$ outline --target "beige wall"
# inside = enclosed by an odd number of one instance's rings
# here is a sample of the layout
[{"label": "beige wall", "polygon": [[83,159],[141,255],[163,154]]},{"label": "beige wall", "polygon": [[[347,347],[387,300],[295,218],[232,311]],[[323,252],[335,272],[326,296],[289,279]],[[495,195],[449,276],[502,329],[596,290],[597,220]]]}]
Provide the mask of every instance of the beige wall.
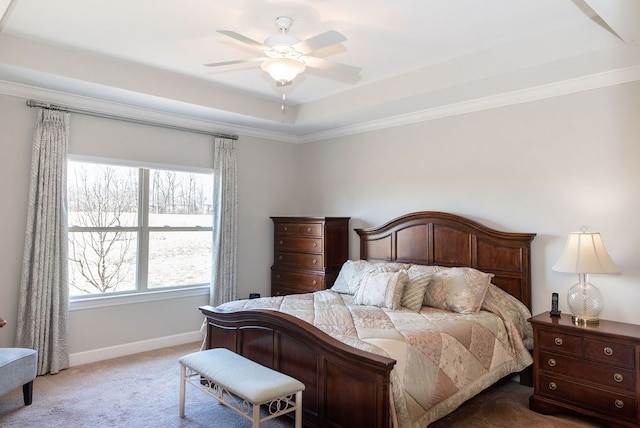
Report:
[{"label": "beige wall", "polygon": [[[297,145],[243,137],[238,142],[239,180],[239,296],[269,292],[269,269],[272,262],[271,215],[317,215],[352,216],[351,228],[375,226],[397,216],[417,210],[440,210],[464,215],[501,230],[538,233],[532,247],[534,313],[549,309],[551,292],[560,292],[562,311],[567,311],[564,295],[577,278],[550,270],[561,252],[567,233],[584,225],[601,232],[611,256],[622,269],[622,275],[596,275],[592,279],[605,295],[604,318],[640,323],[635,303],[640,301],[640,268],[636,254],[640,236],[638,223],[640,170],[636,165],[640,158],[640,81],[627,84],[321,142]],[[11,323],[0,331],[0,347],[13,344],[23,243],[29,171],[31,134],[36,112],[26,107],[23,99],[0,95],[0,193],[4,196],[0,228],[0,314]],[[196,331],[201,323],[196,307],[204,302],[200,296],[71,312],[70,352],[88,353],[105,348],[116,348]],[[210,169],[211,143],[207,137],[82,116],[73,116],[71,153]],[[358,258],[357,236],[351,232],[351,258]]]},{"label": "beige wall", "polygon": [[[577,231],[583,225],[601,233],[610,254],[623,272],[618,275],[594,275],[591,279],[605,295],[603,318],[640,323],[640,313],[636,306],[640,299],[640,261],[637,255],[640,242],[640,167],[640,81],[550,99],[489,110],[301,146],[306,172],[312,178],[311,189],[321,189],[309,203],[308,208],[329,215],[351,215],[351,227],[376,226],[399,215],[418,210],[440,210],[467,216],[489,226],[508,231],[537,233],[532,248],[534,313],[549,310],[551,292],[560,293],[560,310],[567,311],[565,293],[578,276],[551,271],[560,255],[568,232]],[[351,257],[358,257],[357,234],[351,232]]]}]

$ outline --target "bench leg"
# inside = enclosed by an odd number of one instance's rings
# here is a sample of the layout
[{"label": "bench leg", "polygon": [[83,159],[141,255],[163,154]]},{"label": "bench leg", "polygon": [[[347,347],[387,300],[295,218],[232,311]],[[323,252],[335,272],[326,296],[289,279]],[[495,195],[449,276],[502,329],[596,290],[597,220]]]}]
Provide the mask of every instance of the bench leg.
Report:
[{"label": "bench leg", "polygon": [[302,426],[302,415],[303,411],[302,404],[302,391],[298,391],[296,394],[296,401],[295,422],[295,428],[301,428]]},{"label": "bench leg", "polygon": [[260,412],[260,405],[258,404],[254,404],[253,407],[253,428],[259,428],[260,426],[261,413]]},{"label": "bench leg", "polygon": [[185,395],[186,373],[186,368],[185,366],[181,364],[180,385],[180,394],[179,413],[179,417],[184,419],[185,415]]},{"label": "bench leg", "polygon": [[33,380],[23,385],[23,396],[24,404],[27,405],[32,405],[33,385],[34,381]]}]

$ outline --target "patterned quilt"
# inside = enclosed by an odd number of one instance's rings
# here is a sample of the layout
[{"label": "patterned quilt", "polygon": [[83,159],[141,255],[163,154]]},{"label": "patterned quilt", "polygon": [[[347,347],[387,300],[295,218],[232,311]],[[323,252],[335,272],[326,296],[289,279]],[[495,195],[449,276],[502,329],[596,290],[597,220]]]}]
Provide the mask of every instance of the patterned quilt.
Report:
[{"label": "patterned quilt", "polygon": [[509,316],[508,311],[491,312],[483,310],[476,314],[460,314],[425,306],[418,312],[403,309],[393,310],[372,306],[354,305],[352,296],[325,290],[307,294],[291,295],[230,302],[220,306],[221,310],[230,311],[254,309],[272,309],[298,317],[351,346],[395,359],[397,362],[391,374],[393,405],[398,426],[404,428],[423,427],[455,410],[459,405],[508,374],[520,371],[533,362],[520,333],[527,331],[526,326],[513,325],[522,320],[502,319]]}]

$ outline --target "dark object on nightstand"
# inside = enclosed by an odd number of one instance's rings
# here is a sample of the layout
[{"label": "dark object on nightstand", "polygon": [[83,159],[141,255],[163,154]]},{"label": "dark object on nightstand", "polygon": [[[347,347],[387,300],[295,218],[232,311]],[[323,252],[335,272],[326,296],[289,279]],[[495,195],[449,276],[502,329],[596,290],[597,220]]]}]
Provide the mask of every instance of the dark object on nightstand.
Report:
[{"label": "dark object on nightstand", "polygon": [[552,302],[550,314],[552,316],[560,316],[562,312],[558,310],[558,293],[552,293]]},{"label": "dark object on nightstand", "polygon": [[636,427],[640,425],[640,389],[638,385],[640,377],[640,326],[632,324],[602,320],[598,324],[576,325],[568,314],[554,317],[548,312],[530,318],[534,333],[534,373],[535,385],[534,392],[529,401],[530,409],[543,414],[552,414],[567,410],[574,411],[621,426]]},{"label": "dark object on nightstand", "polygon": [[271,269],[271,295],[275,296],[299,293],[305,293],[323,290],[332,286],[343,264],[348,258],[348,229],[349,217],[271,217],[274,224],[274,262]]}]

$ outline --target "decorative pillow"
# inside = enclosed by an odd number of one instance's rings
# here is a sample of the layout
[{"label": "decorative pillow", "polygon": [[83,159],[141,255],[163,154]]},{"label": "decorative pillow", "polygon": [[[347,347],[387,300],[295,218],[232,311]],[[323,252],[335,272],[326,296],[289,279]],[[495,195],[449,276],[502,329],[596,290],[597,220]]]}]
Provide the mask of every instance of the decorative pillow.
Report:
[{"label": "decorative pillow", "polygon": [[405,288],[408,281],[408,276],[405,270],[394,272],[378,272],[372,271],[365,275],[354,297],[354,303],[358,305],[366,305],[382,307],[392,309],[398,309],[400,306],[400,302]]},{"label": "decorative pillow", "polygon": [[357,291],[366,274],[373,271],[380,272],[395,272],[400,270],[408,265],[396,263],[373,262],[366,260],[347,260],[343,265],[334,284],[330,290],[340,293],[354,295]]},{"label": "decorative pillow", "polygon": [[432,277],[432,273],[425,273],[421,271],[412,271],[410,269],[407,271],[408,275],[408,282],[403,293],[401,301],[401,306],[416,312],[419,312],[423,304],[427,287],[431,281]]},{"label": "decorative pillow", "polygon": [[439,308],[465,314],[479,312],[489,286],[490,280],[495,275],[482,272],[472,268],[447,268],[439,271],[433,274],[433,279],[427,287],[425,295],[425,301],[428,306]]}]

